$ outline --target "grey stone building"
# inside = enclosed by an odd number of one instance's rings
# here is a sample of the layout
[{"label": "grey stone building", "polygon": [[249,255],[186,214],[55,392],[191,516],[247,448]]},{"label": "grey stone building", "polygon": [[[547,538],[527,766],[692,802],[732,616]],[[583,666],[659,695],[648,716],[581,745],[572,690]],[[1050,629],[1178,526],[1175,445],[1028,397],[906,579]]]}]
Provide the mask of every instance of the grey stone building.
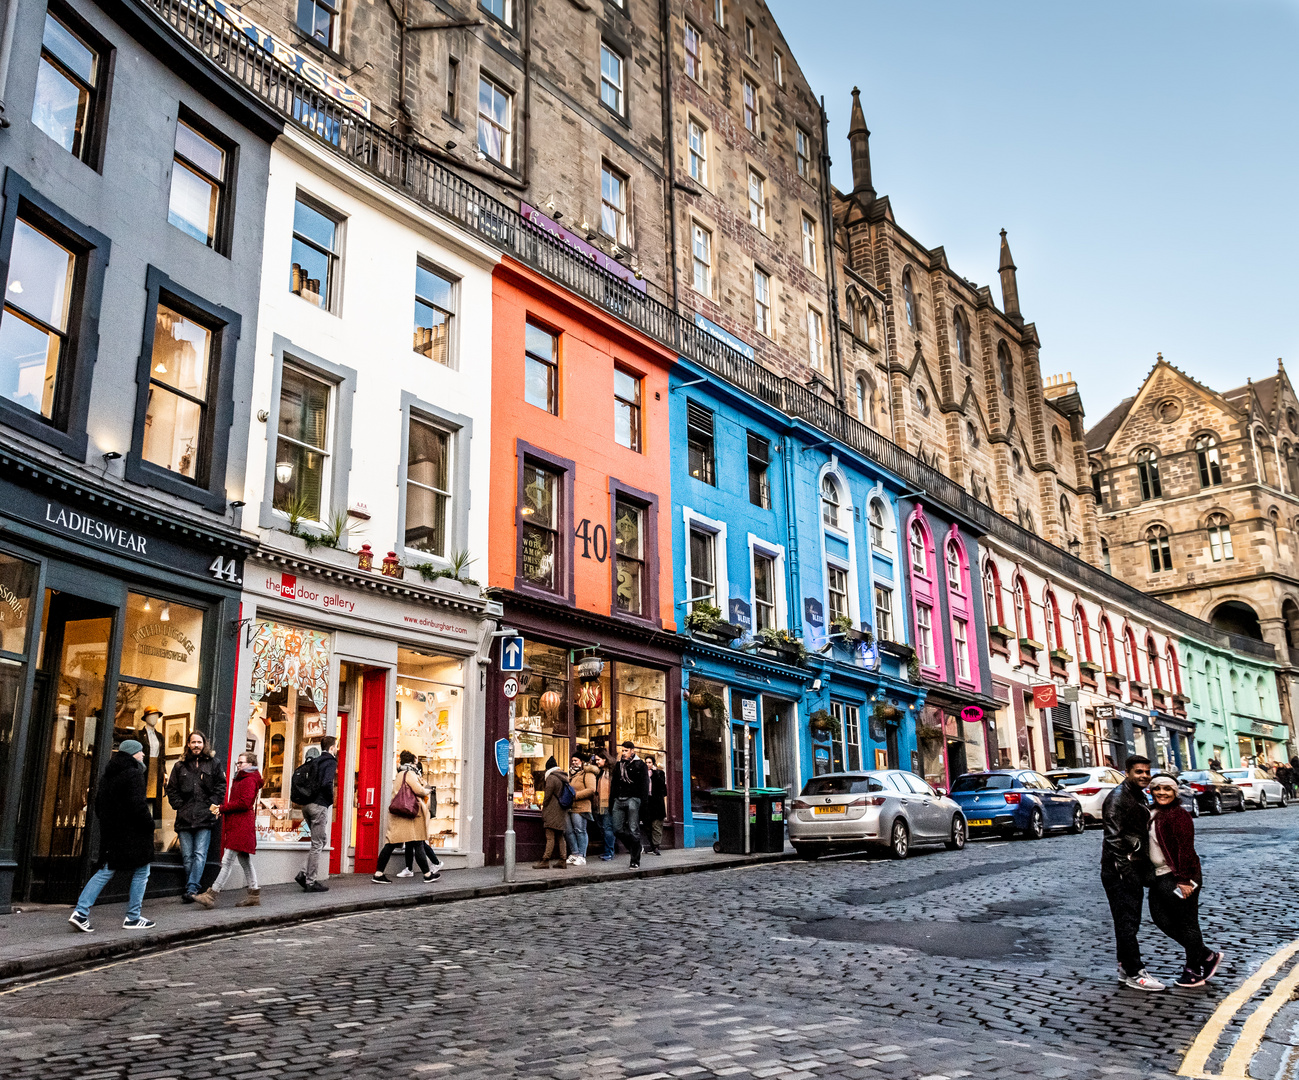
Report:
[{"label": "grey stone building", "polygon": [[0,252],[6,283],[0,326],[0,860],[0,911],[14,899],[65,901],[77,894],[97,846],[93,804],[97,780],[116,742],[131,736],[144,743],[158,852],[150,889],[176,892],[183,884],[174,814],[162,791],[191,729],[203,732],[223,762],[228,755],[239,589],[248,542],[239,533],[270,141],[281,128],[274,117],[243,100],[196,54],[181,48],[156,7],[134,0],[9,0],[0,51],[3,189]]}]

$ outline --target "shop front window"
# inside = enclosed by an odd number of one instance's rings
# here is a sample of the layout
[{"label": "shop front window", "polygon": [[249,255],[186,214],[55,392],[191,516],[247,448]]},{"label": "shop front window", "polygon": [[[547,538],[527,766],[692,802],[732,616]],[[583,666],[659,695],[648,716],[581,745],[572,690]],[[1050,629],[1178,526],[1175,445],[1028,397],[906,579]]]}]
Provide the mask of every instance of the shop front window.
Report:
[{"label": "shop front window", "polygon": [[664,671],[618,662],[615,673],[617,693],[617,720],[616,743],[632,740],[640,757],[653,752],[661,762],[666,746],[666,678]]},{"label": "shop front window", "polygon": [[569,758],[569,674],[567,653],[565,649],[530,641],[525,646],[524,663],[533,670],[526,691],[519,695],[515,723],[517,733],[515,753],[514,800],[518,807],[536,809],[540,807],[545,766],[548,757],[567,766]]},{"label": "shop front window", "polygon": [[715,814],[718,810],[711,790],[727,787],[730,781],[726,750],[727,728],[726,688],[721,684],[697,678],[691,680],[690,691],[687,701],[689,713],[689,747],[691,804],[693,813]]},{"label": "shop front window", "polygon": [[21,711],[26,678],[26,661],[38,573],[37,564],[0,553],[0,777],[8,777],[14,737]]},{"label": "shop front window", "polygon": [[460,781],[459,756],[462,733],[464,693],[463,663],[458,660],[398,648],[394,743],[391,770],[395,774],[402,750],[413,752],[425,787],[432,787],[429,842],[436,848],[458,848],[460,839]]},{"label": "shop front window", "polygon": [[114,743],[133,737],[145,747],[146,796],[154,818],[156,851],[176,851],[175,812],[164,795],[171,769],[183,757],[189,733],[197,728],[212,742],[206,715],[198,715],[204,610],[141,594],[129,593],[127,601],[114,724]]},{"label": "shop front window", "polygon": [[309,843],[310,835],[300,809],[293,806],[290,797],[292,772],[304,761],[307,748],[318,745],[327,732],[325,711],[328,694],[330,658],[329,633],[258,620],[252,638],[251,705],[244,749],[255,756],[265,781],[259,799],[256,822],[258,842]]}]

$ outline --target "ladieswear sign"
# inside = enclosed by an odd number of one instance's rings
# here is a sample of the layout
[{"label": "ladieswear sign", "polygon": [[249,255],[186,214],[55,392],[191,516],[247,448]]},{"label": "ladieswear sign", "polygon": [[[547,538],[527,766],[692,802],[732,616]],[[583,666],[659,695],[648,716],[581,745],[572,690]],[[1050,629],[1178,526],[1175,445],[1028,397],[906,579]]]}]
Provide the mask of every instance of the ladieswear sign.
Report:
[{"label": "ladieswear sign", "polygon": [[46,503],[45,522],[57,530],[81,535],[89,539],[142,556],[147,556],[148,538],[121,526],[116,526],[95,517],[65,508],[54,503]]}]

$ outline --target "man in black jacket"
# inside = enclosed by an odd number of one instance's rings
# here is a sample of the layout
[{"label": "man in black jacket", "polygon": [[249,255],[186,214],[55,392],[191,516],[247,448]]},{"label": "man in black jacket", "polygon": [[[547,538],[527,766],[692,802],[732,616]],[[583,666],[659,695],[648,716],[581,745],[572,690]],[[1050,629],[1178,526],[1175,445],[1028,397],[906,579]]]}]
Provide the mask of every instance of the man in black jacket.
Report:
[{"label": "man in black jacket", "polygon": [[338,761],[332,751],[337,739],[332,736],[324,736],[321,741],[313,775],[315,791],[310,800],[302,806],[303,816],[308,825],[311,835],[310,848],[304,869],[294,879],[306,892],[328,892],[328,886],[318,880],[320,856],[327,846],[330,811],[334,802],[334,792]]},{"label": "man in black jacket", "polygon": [[155,926],[154,922],[142,916],[141,909],[154,852],[154,820],[152,810],[146,797],[145,754],[142,742],[127,738],[112,756],[100,780],[95,805],[99,826],[102,865],[83,888],[69,922],[82,932],[93,932],[89,919],[89,910],[118,870],[132,873],[127,907],[123,927],[130,930],[145,930]]},{"label": "man in black jacket", "polygon": [[1152,874],[1149,856],[1150,813],[1145,792],[1151,778],[1150,760],[1144,756],[1132,755],[1125,760],[1126,777],[1123,783],[1112,790],[1104,802],[1102,813],[1104,833],[1101,860],[1101,879],[1112,913],[1121,978],[1125,986],[1146,991],[1160,991],[1165,987],[1144,970],[1138,940],[1145,883]]},{"label": "man in black jacket", "polygon": [[611,815],[613,830],[630,852],[630,868],[639,868],[642,851],[640,839],[640,809],[642,801],[648,796],[649,790],[647,765],[636,755],[635,746],[631,741],[625,741],[622,745],[619,762],[612,771],[611,792]]}]

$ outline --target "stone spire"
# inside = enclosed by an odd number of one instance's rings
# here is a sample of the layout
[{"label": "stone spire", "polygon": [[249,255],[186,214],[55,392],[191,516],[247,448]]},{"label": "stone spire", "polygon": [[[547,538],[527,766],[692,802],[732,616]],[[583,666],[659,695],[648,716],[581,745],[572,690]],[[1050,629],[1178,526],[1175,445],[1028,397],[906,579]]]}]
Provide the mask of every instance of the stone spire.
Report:
[{"label": "stone spire", "polygon": [[872,185],[869,145],[869,135],[860,101],[860,90],[855,86],[852,91],[853,102],[848,136],[850,144],[854,187],[853,194],[864,196],[867,203],[874,200],[876,193]]},{"label": "stone spire", "polygon": [[1001,239],[999,273],[1003,300],[1003,310],[1007,316],[1018,318],[1020,314],[1015,265],[1012,258],[1008,243],[1006,229],[1001,229],[1000,234]]}]

